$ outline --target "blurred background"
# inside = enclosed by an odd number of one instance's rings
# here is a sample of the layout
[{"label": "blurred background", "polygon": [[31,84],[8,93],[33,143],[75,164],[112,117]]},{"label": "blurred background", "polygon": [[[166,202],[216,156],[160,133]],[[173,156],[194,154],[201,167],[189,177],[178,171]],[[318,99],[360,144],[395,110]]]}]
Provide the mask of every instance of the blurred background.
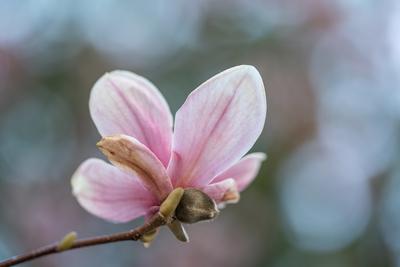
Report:
[{"label": "blurred background", "polygon": [[400,2],[395,0],[382,1],[362,0],[263,0],[187,1],[183,0],[127,1],[65,1],[35,0],[17,1],[5,0],[0,2],[0,258],[5,258],[59,239],[73,229],[82,237],[126,230],[142,223],[140,219],[126,224],[111,224],[91,215],[81,208],[71,193],[70,177],[80,163],[88,157],[103,157],[97,150],[95,144],[100,138],[89,115],[88,100],[91,87],[104,72],[116,69],[127,69],[149,78],[164,94],[173,112],[177,110],[191,91],[209,77],[231,66],[242,64],[255,65],[261,73],[266,86],[268,101],[268,119],[263,133],[253,150],[266,152],[269,156],[255,182],[243,193],[240,203],[227,207],[215,222],[192,225],[188,229],[192,241],[188,244],[180,244],[164,229],[150,249],[144,249],[140,243],[127,242],[79,250],[30,262],[23,266],[267,266],[271,267],[400,266]]}]

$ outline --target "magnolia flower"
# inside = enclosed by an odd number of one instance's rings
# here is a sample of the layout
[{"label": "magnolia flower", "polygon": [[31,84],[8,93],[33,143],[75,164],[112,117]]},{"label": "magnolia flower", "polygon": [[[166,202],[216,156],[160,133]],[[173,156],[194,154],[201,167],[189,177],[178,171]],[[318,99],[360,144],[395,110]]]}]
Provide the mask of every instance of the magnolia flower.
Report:
[{"label": "magnolia flower", "polygon": [[175,123],[173,128],[173,119],[167,103],[155,86],[146,79],[128,71],[114,71],[103,76],[96,82],[91,92],[89,104],[91,116],[103,138],[97,145],[113,164],[109,164],[99,159],[91,158],[82,163],[72,178],[73,192],[81,206],[94,215],[113,222],[127,222],[141,216],[148,216],[157,211],[160,205],[173,189],[179,187],[185,189],[194,188],[203,193],[216,203],[221,204],[239,201],[239,192],[245,189],[257,174],[260,166],[265,157],[264,153],[254,153],[244,156],[253,145],[261,133],[264,125],[266,114],[266,97],[262,80],[255,67],[242,65],[224,71],[205,82],[190,94],[175,116]]}]

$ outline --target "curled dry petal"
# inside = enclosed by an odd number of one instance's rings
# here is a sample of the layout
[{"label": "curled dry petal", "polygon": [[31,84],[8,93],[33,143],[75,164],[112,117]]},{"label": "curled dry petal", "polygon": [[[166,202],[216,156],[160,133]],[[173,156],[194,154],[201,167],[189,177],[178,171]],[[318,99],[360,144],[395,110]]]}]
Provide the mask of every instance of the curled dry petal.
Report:
[{"label": "curled dry petal", "polygon": [[189,95],[187,99],[176,115],[172,157],[168,167],[168,172],[175,186],[189,187],[187,186],[200,187],[206,185],[217,175],[239,160],[253,145],[263,129],[266,113],[266,101],[265,92],[262,80],[257,70],[251,66],[238,66],[222,72],[205,82]]},{"label": "curled dry petal", "polygon": [[126,222],[146,214],[150,208],[156,204],[157,200],[148,190],[144,188],[139,179],[135,176],[123,172],[117,168],[99,159],[89,159],[82,163],[73,176],[71,181],[73,190],[73,194],[77,197],[79,203],[89,212],[104,219],[114,222]]},{"label": "curled dry petal", "polygon": [[134,138],[126,135],[117,135],[105,137],[97,144],[100,149],[108,158],[112,163],[122,169],[131,173],[141,179],[143,185],[157,197],[161,201],[165,199],[172,190],[172,185],[164,167],[155,155],[144,145]]},{"label": "curled dry petal", "polygon": [[146,79],[133,73],[126,71],[113,71],[102,76],[96,83],[92,89],[89,104],[91,115],[101,135],[105,136],[119,134],[125,134],[133,137],[146,146],[157,156],[164,166],[167,166],[170,156],[170,152],[172,136],[172,116],[167,103],[156,87]]},{"label": "curled dry petal", "polygon": [[203,191],[212,198],[219,204],[220,203],[236,203],[239,201],[240,197],[235,180],[233,179],[224,179],[224,180],[214,183],[208,185],[203,188]]},{"label": "curled dry petal", "polygon": [[262,161],[266,160],[266,155],[263,153],[257,152],[259,153],[253,153],[249,154],[244,157],[237,163],[213,179],[212,183],[219,182],[229,178],[233,178],[236,182],[237,187],[239,191],[243,191],[254,179],[257,175],[261,166]]}]

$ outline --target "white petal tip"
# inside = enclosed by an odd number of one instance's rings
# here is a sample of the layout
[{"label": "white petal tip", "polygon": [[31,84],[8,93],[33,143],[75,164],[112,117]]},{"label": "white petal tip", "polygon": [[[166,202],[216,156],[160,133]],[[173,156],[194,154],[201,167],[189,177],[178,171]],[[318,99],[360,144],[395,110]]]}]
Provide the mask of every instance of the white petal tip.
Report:
[{"label": "white petal tip", "polygon": [[255,154],[254,152],[254,157],[258,158],[260,161],[264,161],[268,159],[268,155],[262,152],[256,152]]},{"label": "white petal tip", "polygon": [[260,74],[256,67],[255,67],[251,65],[240,65],[233,67],[229,70],[234,71],[243,72],[243,74],[245,74],[249,75],[253,77],[260,77]]},{"label": "white petal tip", "polygon": [[86,185],[84,177],[80,176],[82,175],[76,174],[78,175],[74,175],[71,179],[72,193],[76,196],[82,192],[84,192],[87,185]]}]

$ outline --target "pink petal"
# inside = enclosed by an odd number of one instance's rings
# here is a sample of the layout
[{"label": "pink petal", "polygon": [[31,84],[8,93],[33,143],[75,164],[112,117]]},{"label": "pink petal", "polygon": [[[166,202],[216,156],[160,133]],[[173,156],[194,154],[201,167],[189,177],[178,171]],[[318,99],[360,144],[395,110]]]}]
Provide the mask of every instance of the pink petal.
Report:
[{"label": "pink petal", "polygon": [[150,207],[144,217],[145,221],[146,222],[150,220],[156,213],[158,213],[160,206],[158,205],[156,206],[154,206]]},{"label": "pink petal", "polygon": [[172,136],[172,116],[167,103],[156,87],[146,79],[133,73],[126,71],[114,71],[104,75],[97,81],[92,90],[89,103],[90,110],[93,120],[102,136],[118,134],[125,134],[134,137],[147,147],[158,157],[166,168],[169,161]]},{"label": "pink petal", "polygon": [[172,190],[172,185],[165,168],[156,156],[144,145],[134,138],[126,135],[115,135],[113,136],[104,137],[97,145],[100,149],[108,158],[112,163],[120,168],[137,176],[142,182],[145,187],[150,191],[160,200],[164,200]]},{"label": "pink petal", "polygon": [[236,182],[239,191],[243,191],[254,179],[257,175],[261,166],[262,161],[266,160],[266,155],[263,153],[253,153],[248,155],[243,158],[237,163],[222,173],[212,180],[212,184],[213,183],[219,182],[229,178],[233,178]]},{"label": "pink petal", "polygon": [[225,180],[210,184],[202,188],[202,191],[217,202],[218,203],[237,203],[239,200],[240,196],[238,192],[236,183],[234,179],[225,179]]},{"label": "pink petal", "polygon": [[152,206],[157,203],[157,199],[147,190],[143,186],[139,180],[134,176],[124,173],[117,168],[101,160],[92,158],[83,162],[73,176],[71,181],[73,190],[73,194],[77,197],[79,204],[89,212],[104,219],[114,222],[126,222],[134,219],[140,216],[145,215]]},{"label": "pink petal", "polygon": [[175,186],[204,186],[217,175],[239,160],[253,145],[259,136],[263,128],[266,115],[266,97],[262,80],[257,70],[251,66],[237,66],[221,73],[208,80],[191,93],[176,115],[172,157],[168,169],[171,178]]}]

